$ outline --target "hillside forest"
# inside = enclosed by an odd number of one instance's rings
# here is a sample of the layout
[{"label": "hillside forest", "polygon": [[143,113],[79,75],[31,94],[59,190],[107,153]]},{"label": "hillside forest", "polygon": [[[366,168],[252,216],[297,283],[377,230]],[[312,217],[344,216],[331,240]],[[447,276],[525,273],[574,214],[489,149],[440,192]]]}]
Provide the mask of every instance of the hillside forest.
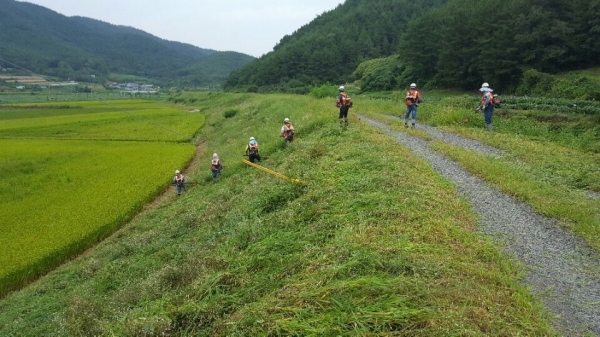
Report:
[{"label": "hillside forest", "polygon": [[223,82],[232,70],[255,58],[248,55],[231,51],[224,52],[201,48],[188,44],[164,40],[140,30],[130,27],[113,25],[105,22],[83,17],[67,17],[41,6],[13,0],[0,0],[0,71],[12,70],[54,77],[60,80],[90,81],[92,75],[100,81],[109,79],[111,74],[123,74],[146,78],[157,84],[183,86],[195,86]]},{"label": "hillside forest", "polygon": [[[478,88],[484,80],[499,91],[524,94],[532,93],[547,94],[557,73],[600,66],[600,0],[564,0],[492,0],[484,2],[473,0],[348,0],[333,10],[325,13],[292,34],[283,37],[273,51],[233,72],[224,84],[227,89],[238,91],[280,91],[301,93],[309,90],[312,85],[329,82],[335,84],[358,81],[364,91],[403,89],[412,81],[427,89],[439,88],[463,90]],[[589,78],[582,77],[575,79],[576,84],[591,87],[586,92],[600,91],[600,83],[594,83]]]}]

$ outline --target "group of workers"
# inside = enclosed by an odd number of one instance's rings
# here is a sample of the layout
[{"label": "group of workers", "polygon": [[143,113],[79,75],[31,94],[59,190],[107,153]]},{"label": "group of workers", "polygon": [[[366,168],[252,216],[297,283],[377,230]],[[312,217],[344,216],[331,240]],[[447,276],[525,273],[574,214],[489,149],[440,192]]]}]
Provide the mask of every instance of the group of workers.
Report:
[{"label": "group of workers", "polygon": [[[492,117],[495,106],[499,106],[499,99],[497,95],[493,94],[493,89],[490,88],[488,83],[483,83],[482,87],[479,90],[483,95],[481,99],[481,103],[479,107],[476,111],[483,110],[486,127],[487,132],[492,130]],[[409,126],[409,121],[411,122],[410,126],[414,129],[416,125],[417,109],[419,105],[423,100],[421,94],[417,91],[415,83],[411,83],[405,97],[406,110],[404,114],[404,124],[407,129]],[[353,105],[345,90],[345,86],[340,86],[338,89],[340,93],[339,94],[336,101],[336,106],[339,107],[339,121],[341,127],[348,127],[348,110]]]},{"label": "group of workers", "polygon": [[[416,122],[417,108],[422,101],[421,95],[416,89],[416,83],[411,83],[409,89],[406,94],[405,101],[407,108],[404,117],[405,127],[408,127],[409,118],[412,113],[412,122],[411,124],[414,129]],[[339,119],[340,127],[348,127],[348,111],[354,105],[351,99],[345,91],[345,87],[343,85],[338,88],[339,94],[336,101],[336,105],[339,109]]]},{"label": "group of workers", "polygon": [[[499,102],[497,95],[493,95],[493,89],[490,88],[488,83],[483,83],[482,87],[478,90],[482,93],[481,104],[475,111],[483,110],[486,127],[487,132],[492,130],[492,117],[494,108]],[[416,125],[417,109],[419,105],[423,100],[419,91],[417,91],[415,83],[411,83],[405,97],[406,110],[404,114],[404,124],[407,129],[410,121],[413,129]],[[345,91],[345,87],[343,85],[338,88],[339,94],[336,100],[336,105],[339,109],[339,119],[340,127],[348,127],[348,113],[353,104],[352,100]],[[254,137],[251,136],[245,150],[245,155],[248,156],[250,163],[261,162],[258,143]],[[293,141],[295,133],[294,127],[291,123],[289,118],[285,118],[280,131],[281,136],[287,144]],[[216,183],[217,177],[221,175],[221,171],[223,167],[217,153],[214,152],[211,163],[211,168],[213,183]],[[172,183],[177,187],[177,194],[181,195],[182,190],[186,190],[185,181],[185,176],[177,169]]]},{"label": "group of workers", "polygon": [[[245,156],[248,156],[251,163],[255,163],[255,161],[261,162],[261,157],[259,153],[259,147],[255,137],[250,137],[250,138],[245,150]],[[291,123],[289,118],[285,118],[282,126],[280,132],[281,137],[283,138],[286,145],[293,141],[295,133],[294,127]],[[214,153],[211,162],[211,170],[213,183],[216,183],[217,177],[221,175],[221,171],[223,168],[222,162],[221,162],[217,153]],[[176,170],[172,183],[177,187],[177,195],[180,196],[182,191],[186,189],[186,180],[183,174],[178,170]]]},{"label": "group of workers", "polygon": [[[250,137],[249,143],[247,145],[245,151],[245,155],[249,157],[249,160],[252,164],[256,161],[261,162],[261,157],[259,153],[259,148],[258,143],[254,137]],[[285,118],[282,126],[280,130],[280,136],[283,138],[286,145],[290,143],[294,140],[295,131],[294,127],[291,123],[289,118]]]},{"label": "group of workers", "polygon": [[[500,101],[498,95],[493,94],[493,89],[490,88],[488,82],[482,84],[482,86],[479,90],[482,94],[481,102],[479,106],[475,111],[483,110],[486,128],[487,132],[492,130],[492,118],[494,107],[499,106]],[[416,124],[417,106],[423,101],[420,93],[416,89],[416,84],[412,83],[405,96],[405,100],[407,108],[404,117],[404,124],[407,129],[408,127],[409,118],[412,114],[412,121],[411,126],[414,128]]]}]

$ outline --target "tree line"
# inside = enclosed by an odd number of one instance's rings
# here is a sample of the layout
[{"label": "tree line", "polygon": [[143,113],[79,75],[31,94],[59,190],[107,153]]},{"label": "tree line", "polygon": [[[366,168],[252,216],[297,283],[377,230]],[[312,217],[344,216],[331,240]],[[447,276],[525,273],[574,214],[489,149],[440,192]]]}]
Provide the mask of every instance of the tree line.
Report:
[{"label": "tree line", "polygon": [[600,39],[600,0],[491,0],[483,2],[475,0],[348,0],[343,5],[323,14],[291,35],[283,38],[273,51],[237,70],[233,71],[225,83],[225,88],[232,90],[278,90],[289,91],[327,82],[338,83],[360,80],[362,90],[384,90],[406,87],[407,83],[416,82],[422,87],[434,88],[473,89],[486,80],[499,90],[514,92],[520,88],[527,71],[534,70],[543,74],[550,74],[600,65]]}]

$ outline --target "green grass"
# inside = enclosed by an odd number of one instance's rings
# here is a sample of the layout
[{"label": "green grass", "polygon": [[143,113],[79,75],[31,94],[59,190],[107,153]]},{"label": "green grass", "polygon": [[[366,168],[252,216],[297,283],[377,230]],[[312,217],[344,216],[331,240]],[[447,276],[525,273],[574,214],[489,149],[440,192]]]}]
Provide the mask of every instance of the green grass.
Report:
[{"label": "green grass", "polygon": [[600,252],[600,200],[589,199],[581,192],[566,188],[564,184],[557,183],[557,179],[548,179],[551,181],[544,181],[539,172],[537,165],[519,164],[507,159],[494,159],[439,142],[434,142],[431,147],[457,161],[470,172],[492,183],[504,192],[531,205],[539,213],[557,219],[585,239],[589,246]]},{"label": "green grass", "polygon": [[[449,96],[440,100],[421,104],[418,115],[418,120],[468,138],[477,140],[505,151],[517,159],[530,164],[532,174],[536,174],[541,181],[550,181],[573,188],[600,192],[600,129],[596,116],[572,114],[566,116],[562,114],[545,111],[529,112],[506,109],[496,109],[493,120],[494,132],[490,133],[484,131],[483,117],[481,113],[477,114],[463,106],[470,104],[471,100],[465,100],[466,96]],[[395,101],[370,101],[368,105],[363,107],[359,105],[361,113],[379,119],[384,115],[403,115],[404,108]],[[410,131],[424,139],[431,139],[422,132]],[[386,122],[400,127],[400,124],[386,118]]]},{"label": "green grass", "polygon": [[[200,183],[176,200],[174,196],[138,216],[136,220],[82,256],[20,292],[13,293],[0,301],[0,334],[63,336],[96,335],[140,336],[145,335],[210,335],[214,336],[301,335],[350,336],[358,335],[475,336],[553,335],[544,312],[528,291],[518,284],[519,268],[474,231],[476,219],[453,186],[434,173],[433,168],[388,137],[352,118],[348,131],[337,127],[337,112],[331,101],[284,95],[241,95],[213,93],[181,96],[187,101],[195,98],[193,107],[201,109],[208,119],[199,136],[204,143],[198,170],[187,174]],[[248,137],[255,136],[261,145],[264,166],[307,183],[300,187],[240,163]],[[284,117],[289,117],[297,130],[296,140],[286,148],[278,132]],[[218,184],[211,183],[209,165],[212,152],[218,152],[225,166]],[[234,108],[239,112],[227,119],[224,112]]]},{"label": "green grass", "polygon": [[[561,220],[563,224],[585,239],[590,246],[600,251],[600,201],[586,196],[585,191],[600,192],[600,155],[589,148],[588,141],[594,137],[586,138],[585,134],[578,137],[568,134],[554,134],[548,131],[548,126],[556,115],[548,112],[543,113],[550,121],[542,122],[534,118],[519,118],[519,123],[515,122],[512,117],[502,114],[494,118],[494,132],[487,132],[479,125],[481,116],[464,109],[444,105],[445,99],[437,103],[425,106],[419,111],[421,119],[438,126],[443,129],[500,149],[506,152],[506,156],[496,159],[484,156],[437,141],[432,143],[432,147],[455,160],[469,171],[494,184],[503,191],[529,204],[540,213],[553,218]],[[383,116],[391,109],[384,106],[379,109],[365,111],[366,115],[383,120],[396,130],[406,132],[431,142],[431,137],[421,130],[403,129],[401,121],[394,121]],[[581,117],[577,121],[587,118]]]},{"label": "green grass", "polygon": [[564,78],[568,79],[577,77],[584,76],[591,78],[595,80],[600,80],[600,68],[589,68],[584,70],[572,71],[556,75],[556,76],[560,78]]}]

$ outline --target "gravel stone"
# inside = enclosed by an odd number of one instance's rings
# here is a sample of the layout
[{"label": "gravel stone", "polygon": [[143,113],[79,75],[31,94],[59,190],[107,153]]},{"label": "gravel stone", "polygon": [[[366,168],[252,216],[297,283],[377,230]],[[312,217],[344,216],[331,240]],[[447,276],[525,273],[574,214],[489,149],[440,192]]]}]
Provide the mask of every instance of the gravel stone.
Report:
[{"label": "gravel stone", "polygon": [[[470,174],[455,162],[430,148],[428,142],[403,132],[394,131],[385,123],[360,115],[360,119],[373,126],[381,129],[407,147],[415,154],[427,160],[439,174],[456,185],[459,193],[471,203],[475,211],[480,217],[479,232],[486,236],[491,237],[504,253],[518,260],[524,267],[525,277],[521,280],[546,307],[549,312],[554,315],[553,326],[563,336],[587,336],[591,334],[600,335],[600,255],[585,244],[583,240],[561,226],[556,220],[539,215],[530,206],[503,193],[488,183]],[[418,126],[424,129],[435,138],[460,146],[493,156],[500,155],[501,151],[475,141],[462,138],[422,124]]]}]

